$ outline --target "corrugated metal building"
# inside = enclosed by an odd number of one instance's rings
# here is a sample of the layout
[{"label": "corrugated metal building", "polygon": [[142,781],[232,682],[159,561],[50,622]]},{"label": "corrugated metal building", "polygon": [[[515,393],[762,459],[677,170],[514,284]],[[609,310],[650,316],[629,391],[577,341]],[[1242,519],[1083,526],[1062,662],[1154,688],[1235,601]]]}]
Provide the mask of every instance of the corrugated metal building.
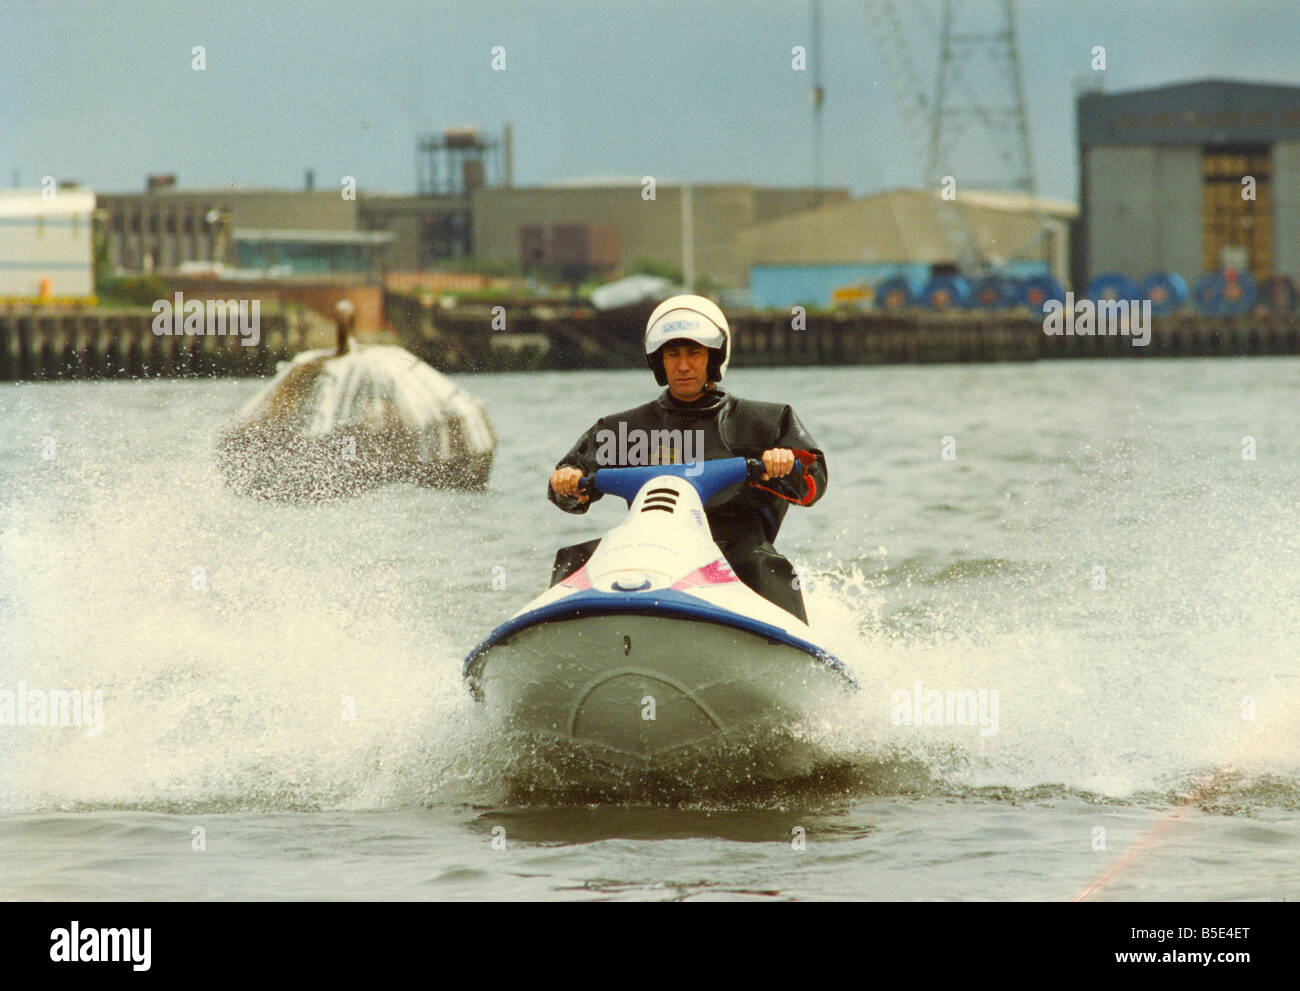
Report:
[{"label": "corrugated metal building", "polygon": [[0,190],[0,299],[17,301],[44,300],[82,300],[94,294],[92,218],[97,200],[93,192],[71,187],[53,188],[48,199],[40,190]]},{"label": "corrugated metal building", "polygon": [[[900,274],[923,280],[934,271],[953,271],[958,258],[941,222],[939,193],[933,191],[904,189],[830,205],[750,226],[738,234],[738,251],[750,271],[750,302],[757,307],[785,307],[797,304],[829,305],[835,290],[860,283],[873,286],[886,277]],[[1013,193],[960,191],[953,203],[982,251],[998,271],[1023,276],[1048,272],[1059,277],[1068,269],[1068,227],[1077,210],[1072,204]]]},{"label": "corrugated metal building", "polygon": [[[479,188],[472,193],[473,256],[481,260],[520,264],[532,242],[527,228],[551,230],[574,225],[616,228],[618,236],[618,265],[626,271],[642,259],[650,259],[683,269],[683,186],[657,183],[654,200],[642,199],[642,185],[637,179],[571,182],[551,187]],[[706,276],[720,286],[737,287],[747,284],[749,264],[737,247],[740,232],[749,225],[809,209],[818,202],[842,202],[848,199],[847,189],[772,188],[740,184],[703,184],[691,186],[694,263],[697,278]]]},{"label": "corrugated metal building", "polygon": [[1076,233],[1074,279],[1076,287],[1103,273],[1116,272],[1138,280],[1155,271],[1175,271],[1190,282],[1203,272],[1232,267],[1247,269],[1259,279],[1272,273],[1300,277],[1300,87],[1217,80],[1205,80],[1114,94],[1085,93],[1077,103],[1081,215]]}]

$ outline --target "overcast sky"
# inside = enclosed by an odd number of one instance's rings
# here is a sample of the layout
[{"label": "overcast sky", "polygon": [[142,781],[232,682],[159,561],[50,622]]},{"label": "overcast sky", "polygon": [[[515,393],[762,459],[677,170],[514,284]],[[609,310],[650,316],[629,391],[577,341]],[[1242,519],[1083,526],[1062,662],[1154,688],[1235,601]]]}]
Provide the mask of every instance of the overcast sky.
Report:
[{"label": "overcast sky", "polygon": [[[46,173],[106,192],[141,190],[146,172],[176,172],[182,187],[301,187],[306,168],[315,168],[318,189],[354,175],[363,191],[413,192],[416,135],[467,122],[497,134],[506,120],[513,124],[517,186],[599,175],[654,175],[664,180],[805,185],[813,181],[810,73],[791,70],[791,47],[812,44],[809,0],[636,0],[462,0],[294,0],[2,0],[0,15],[0,184],[35,186]],[[1075,78],[1089,76],[1092,47],[1106,47],[1105,89],[1111,92],[1210,77],[1300,85],[1300,4],[1293,0],[1081,0],[1074,2],[1021,1],[1017,24],[1038,188],[1045,196],[1076,198],[1073,91]],[[862,0],[825,0],[823,6],[824,180],[858,194],[919,181],[921,174]],[[903,39],[928,91],[933,88],[938,0],[896,0],[906,27]],[[492,47],[505,46],[506,71],[492,71]],[[206,49],[206,70],[192,69],[194,45]]]}]

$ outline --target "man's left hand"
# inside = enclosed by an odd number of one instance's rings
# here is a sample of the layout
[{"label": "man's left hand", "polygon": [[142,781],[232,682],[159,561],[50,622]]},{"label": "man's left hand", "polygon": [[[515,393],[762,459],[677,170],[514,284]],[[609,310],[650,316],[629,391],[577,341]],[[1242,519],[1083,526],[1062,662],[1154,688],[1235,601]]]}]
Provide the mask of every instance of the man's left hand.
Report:
[{"label": "man's left hand", "polygon": [[762,480],[784,477],[793,471],[795,459],[793,451],[789,449],[770,449],[762,453],[762,460],[765,470]]}]

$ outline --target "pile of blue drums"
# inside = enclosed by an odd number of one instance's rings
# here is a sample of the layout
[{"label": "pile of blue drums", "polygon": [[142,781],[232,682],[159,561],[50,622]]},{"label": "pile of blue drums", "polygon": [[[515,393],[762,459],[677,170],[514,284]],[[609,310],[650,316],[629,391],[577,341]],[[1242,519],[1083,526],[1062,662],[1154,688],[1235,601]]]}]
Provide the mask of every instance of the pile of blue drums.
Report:
[{"label": "pile of blue drums", "polygon": [[[1094,278],[1080,297],[1095,300],[1149,300],[1154,314],[1167,314],[1190,308],[1205,315],[1230,316],[1260,311],[1289,314],[1297,309],[1298,293],[1294,280],[1278,274],[1258,283],[1247,271],[1225,270],[1205,273],[1190,290],[1186,281],[1175,272],[1154,272],[1138,283],[1120,273],[1105,273]],[[925,282],[901,274],[885,279],[876,288],[875,307],[892,311],[921,308],[937,311],[960,310],[999,310],[1023,308],[1039,311],[1048,300],[1065,301],[1065,291],[1060,282],[1047,274],[1023,278],[995,273],[970,280],[958,275],[935,275]]]}]

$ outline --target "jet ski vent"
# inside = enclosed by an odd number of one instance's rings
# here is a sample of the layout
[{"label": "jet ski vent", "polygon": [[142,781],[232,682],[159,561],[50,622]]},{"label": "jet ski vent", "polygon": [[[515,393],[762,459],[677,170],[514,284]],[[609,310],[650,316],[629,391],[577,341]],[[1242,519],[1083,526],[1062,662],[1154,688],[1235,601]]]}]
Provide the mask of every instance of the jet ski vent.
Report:
[{"label": "jet ski vent", "polygon": [[649,491],[642,507],[641,513],[656,510],[674,513],[678,495],[675,489],[661,487]]}]

